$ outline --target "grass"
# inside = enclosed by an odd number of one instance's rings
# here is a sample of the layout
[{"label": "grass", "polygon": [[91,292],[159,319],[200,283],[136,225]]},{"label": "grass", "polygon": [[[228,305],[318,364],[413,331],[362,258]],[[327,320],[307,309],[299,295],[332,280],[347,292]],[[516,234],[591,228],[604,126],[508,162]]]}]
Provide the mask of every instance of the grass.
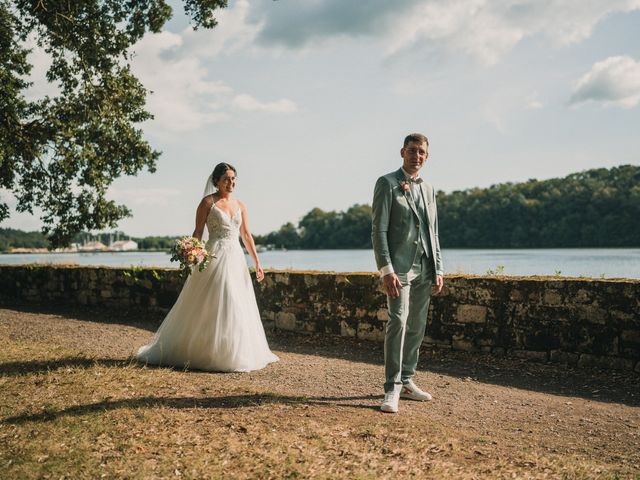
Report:
[{"label": "grass", "polygon": [[[472,427],[466,430],[436,416],[384,415],[377,412],[378,397],[310,397],[277,387],[257,389],[250,376],[239,374],[213,374],[144,367],[125,359],[92,358],[78,350],[46,342],[16,340],[0,335],[4,347],[0,352],[0,477],[4,479],[43,478],[390,478],[397,476],[439,478],[639,478],[626,453],[620,463],[593,455],[592,451],[549,444],[543,449],[536,432],[519,429],[505,433],[509,438],[499,438],[487,423],[486,433]],[[354,399],[370,400],[364,403],[349,403]]]}]

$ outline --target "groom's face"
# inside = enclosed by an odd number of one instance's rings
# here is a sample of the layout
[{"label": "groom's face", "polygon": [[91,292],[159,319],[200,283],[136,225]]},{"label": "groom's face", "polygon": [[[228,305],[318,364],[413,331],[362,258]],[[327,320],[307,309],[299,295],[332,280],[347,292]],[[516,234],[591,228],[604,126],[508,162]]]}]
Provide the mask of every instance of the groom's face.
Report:
[{"label": "groom's face", "polygon": [[400,152],[403,159],[403,167],[405,171],[411,175],[416,175],[428,158],[428,147],[426,142],[419,143],[417,142],[409,142],[406,147],[403,147]]}]

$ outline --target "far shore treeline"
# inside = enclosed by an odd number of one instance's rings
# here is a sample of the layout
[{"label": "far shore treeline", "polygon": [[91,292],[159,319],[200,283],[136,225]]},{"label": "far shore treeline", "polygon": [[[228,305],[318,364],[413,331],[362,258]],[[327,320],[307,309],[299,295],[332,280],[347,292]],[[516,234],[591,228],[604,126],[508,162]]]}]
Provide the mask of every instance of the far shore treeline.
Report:
[{"label": "far shore treeline", "polygon": [[[532,180],[521,183],[504,183],[485,188],[474,188],[450,193],[438,192],[439,236],[442,248],[527,248],[580,247],[640,247],[640,166],[624,165],[618,167],[587,170],[564,177],[540,181]],[[371,248],[370,229],[370,205],[354,205],[344,212],[326,211],[316,208],[305,215],[296,226],[290,223],[283,225],[278,231],[256,238],[257,243],[292,249]]]},{"label": "far shore treeline", "polygon": [[[81,245],[87,241],[97,240],[106,245],[109,245],[109,241],[117,238],[124,239],[130,239],[136,241],[140,250],[169,250],[178,236],[152,236],[141,238],[130,237],[125,232],[114,232],[91,234],[87,232],[83,232],[77,235],[72,239],[72,243],[76,243]],[[50,244],[42,233],[38,231],[25,232],[17,229],[5,228],[0,228],[0,251],[8,251],[12,248],[49,248]]]},{"label": "far shore treeline", "polygon": [[[446,248],[527,248],[580,247],[640,247],[640,166],[625,165],[607,169],[593,169],[560,178],[539,181],[531,180],[521,183],[504,183],[485,188],[475,188],[449,193],[437,192],[441,247]],[[297,224],[287,223],[278,230],[265,235],[255,235],[256,244],[291,249],[370,249],[371,209],[370,205],[360,204],[341,212],[312,209]],[[48,242],[41,233],[0,228],[0,252],[16,247],[47,248]],[[154,236],[141,238],[133,238],[143,250],[168,250],[177,236]],[[105,243],[116,233],[103,233],[91,236]],[[74,241],[81,244],[88,234],[79,234]],[[127,238],[126,234],[120,232],[120,238]]]}]

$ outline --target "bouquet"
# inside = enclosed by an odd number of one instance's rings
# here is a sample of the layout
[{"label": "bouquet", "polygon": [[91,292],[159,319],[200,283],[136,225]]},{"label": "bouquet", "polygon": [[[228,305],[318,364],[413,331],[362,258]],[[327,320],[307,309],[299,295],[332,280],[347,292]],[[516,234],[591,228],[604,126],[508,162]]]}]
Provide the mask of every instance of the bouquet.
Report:
[{"label": "bouquet", "polygon": [[181,275],[186,276],[192,273],[192,267],[197,266],[201,273],[207,266],[212,257],[206,249],[204,242],[193,237],[188,236],[176,240],[171,250],[172,256],[170,261],[178,261],[180,264]]}]

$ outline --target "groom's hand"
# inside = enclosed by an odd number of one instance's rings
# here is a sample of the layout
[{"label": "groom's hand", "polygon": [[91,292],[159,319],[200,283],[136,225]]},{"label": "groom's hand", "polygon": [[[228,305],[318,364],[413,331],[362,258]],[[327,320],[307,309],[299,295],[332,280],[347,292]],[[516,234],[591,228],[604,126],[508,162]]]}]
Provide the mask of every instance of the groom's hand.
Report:
[{"label": "groom's hand", "polygon": [[432,290],[432,295],[437,295],[442,291],[444,283],[443,276],[441,275],[436,275],[435,282],[435,284]]},{"label": "groom's hand", "polygon": [[394,273],[389,273],[383,277],[383,285],[386,293],[389,297],[393,298],[397,298],[400,294],[401,284],[396,274]]}]

